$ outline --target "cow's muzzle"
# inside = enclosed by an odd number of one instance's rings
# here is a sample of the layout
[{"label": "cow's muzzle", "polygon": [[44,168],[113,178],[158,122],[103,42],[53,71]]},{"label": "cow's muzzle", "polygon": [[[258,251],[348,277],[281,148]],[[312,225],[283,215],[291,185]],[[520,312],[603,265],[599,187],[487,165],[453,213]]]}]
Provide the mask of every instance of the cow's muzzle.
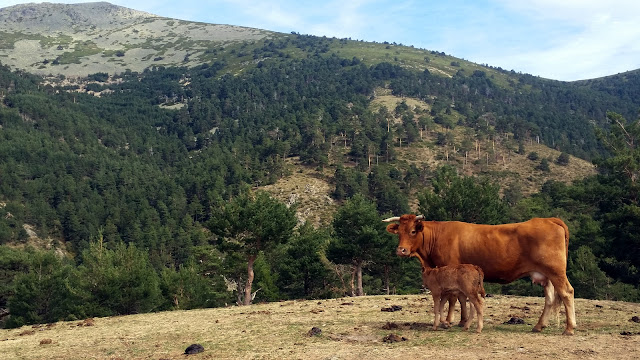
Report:
[{"label": "cow's muzzle", "polygon": [[410,254],[409,250],[403,247],[398,247],[396,251],[396,254],[399,256],[407,257],[411,255]]}]

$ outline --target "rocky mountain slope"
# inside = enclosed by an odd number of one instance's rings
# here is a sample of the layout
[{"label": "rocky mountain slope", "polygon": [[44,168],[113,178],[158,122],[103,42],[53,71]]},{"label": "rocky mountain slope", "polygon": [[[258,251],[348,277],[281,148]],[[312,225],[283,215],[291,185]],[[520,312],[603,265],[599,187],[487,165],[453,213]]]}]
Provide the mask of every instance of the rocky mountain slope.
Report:
[{"label": "rocky mountain slope", "polygon": [[72,4],[23,4],[0,9],[0,63],[36,74],[48,75],[83,76],[97,72],[120,73],[126,70],[141,71],[151,66],[197,65],[215,58],[215,49],[238,42],[256,40],[277,36],[275,32],[237,26],[199,23],[170,19],[104,2]]}]

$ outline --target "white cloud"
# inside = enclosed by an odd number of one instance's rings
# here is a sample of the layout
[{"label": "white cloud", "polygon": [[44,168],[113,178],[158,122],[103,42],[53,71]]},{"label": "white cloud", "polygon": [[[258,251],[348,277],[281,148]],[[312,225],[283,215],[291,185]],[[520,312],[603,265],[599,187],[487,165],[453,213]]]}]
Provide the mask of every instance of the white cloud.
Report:
[{"label": "white cloud", "polygon": [[595,22],[602,20],[608,21],[613,20],[627,19],[628,20],[637,19],[640,8],[640,2],[633,0],[612,0],[608,1],[596,0],[514,0],[494,0],[506,8],[521,13],[522,15],[535,17],[546,21],[555,20],[566,21],[582,25]]},{"label": "white cloud", "polygon": [[491,64],[507,63],[514,69],[545,77],[562,80],[576,80],[604,76],[635,69],[640,67],[640,51],[638,43],[640,32],[637,19],[640,12],[640,2],[632,1],[613,1],[613,4],[600,1],[586,0],[553,1],[549,0],[511,1],[499,0],[505,7],[532,19],[539,24],[555,30],[546,35],[547,45],[542,47],[530,46],[528,51],[520,54],[510,53],[500,59],[495,57],[487,61]]}]

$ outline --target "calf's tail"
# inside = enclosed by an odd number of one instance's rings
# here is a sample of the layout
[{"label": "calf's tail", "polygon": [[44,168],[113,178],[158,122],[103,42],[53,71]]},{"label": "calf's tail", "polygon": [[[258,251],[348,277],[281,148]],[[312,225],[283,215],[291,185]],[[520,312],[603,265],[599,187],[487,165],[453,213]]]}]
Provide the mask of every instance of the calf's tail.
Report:
[{"label": "calf's tail", "polygon": [[477,266],[476,267],[477,271],[478,269],[478,276],[479,293],[484,299],[486,296],[486,294],[483,283],[484,281],[484,274],[481,268]]}]

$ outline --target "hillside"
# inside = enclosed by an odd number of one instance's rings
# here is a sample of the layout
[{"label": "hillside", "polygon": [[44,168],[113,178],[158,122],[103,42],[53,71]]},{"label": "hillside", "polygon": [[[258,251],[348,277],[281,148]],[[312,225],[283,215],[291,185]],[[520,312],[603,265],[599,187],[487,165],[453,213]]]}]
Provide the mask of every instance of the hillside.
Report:
[{"label": "hillside", "polygon": [[[179,359],[190,344],[199,343],[205,352],[188,357],[196,359],[326,359],[330,358],[351,359],[463,358],[468,359],[582,359],[589,357],[608,359],[637,359],[640,355],[640,323],[630,320],[640,314],[640,304],[576,299],[577,331],[573,337],[562,336],[563,323],[553,324],[542,333],[530,333],[531,324],[536,322],[542,308],[543,298],[496,295],[485,299],[485,325],[482,334],[474,334],[475,322],[468,333],[457,327],[433,332],[429,325],[433,323],[431,295],[395,295],[268,303],[243,307],[164,312],[57,323],[0,331],[0,358],[5,359]],[[382,340],[392,333],[407,340],[388,344]],[[505,325],[513,317],[523,318],[525,325]],[[401,311],[385,312],[380,310],[393,305],[402,306]],[[306,334],[316,326],[322,333],[311,337]]]},{"label": "hillside", "polygon": [[[464,117],[476,117],[491,112],[501,124],[499,131],[514,132],[516,126],[539,137],[540,142],[550,147],[587,159],[601,154],[602,149],[598,148],[591,125],[606,126],[605,116],[607,111],[616,111],[630,120],[637,116],[637,96],[630,91],[636,82],[632,72],[605,78],[607,82],[591,81],[568,83],[548,80],[487,65],[476,64],[436,50],[420,49],[396,43],[380,43],[282,33],[231,25],[209,24],[166,18],[103,2],[67,5],[43,3],[18,5],[0,9],[0,62],[14,70],[21,70],[47,77],[46,84],[76,91],[87,91],[98,96],[103,84],[88,84],[85,77],[94,74],[122,75],[169,67],[184,67],[186,72],[214,64],[221,69],[217,75],[246,73],[267,62],[285,63],[295,59],[308,59],[313,57],[338,58],[372,67],[388,64],[399,67],[414,76],[409,82],[404,81],[405,73],[390,71],[387,85],[395,95],[436,102],[441,107],[447,102],[474,105],[458,109]],[[414,86],[425,82],[417,75],[428,71],[439,84],[432,84],[428,90]],[[183,95],[178,104],[175,97],[168,96],[168,109],[178,109],[190,99]],[[184,74],[179,86],[189,92],[189,75]],[[543,108],[534,104],[546,103]]]},{"label": "hillside", "polygon": [[[7,326],[176,309],[214,307],[253,299],[257,302],[287,299],[340,297],[354,292],[355,263],[362,265],[362,291],[374,295],[393,289],[399,293],[417,293],[417,265],[388,256],[398,244],[379,219],[389,213],[420,212],[437,221],[455,220],[491,224],[524,221],[533,217],[560,217],[571,230],[567,273],[578,297],[640,301],[640,231],[639,147],[640,125],[637,121],[637,71],[585,82],[563,83],[465,61],[443,53],[392,43],[372,43],[167,19],[104,3],[71,5],[31,4],[1,9],[0,68],[0,311]],[[524,280],[502,287],[506,294],[535,295]],[[336,227],[355,232],[348,236],[328,225],[337,219]],[[28,58],[34,63],[20,65],[11,61]]]},{"label": "hillside", "polygon": [[[484,138],[477,136],[477,133],[464,126],[458,126],[453,129],[449,129],[439,124],[434,124],[429,131],[424,131],[419,142],[398,150],[400,163],[412,164],[420,168],[434,168],[444,165],[449,165],[458,169],[461,174],[489,176],[504,189],[514,183],[520,184],[526,196],[538,191],[544,182],[551,180],[569,183],[596,174],[595,167],[589,162],[571,155],[567,166],[559,166],[555,161],[561,153],[530,138],[524,143],[525,153],[518,153],[517,142],[511,133],[493,134]],[[382,105],[389,109],[394,109],[403,102],[416,112],[420,113],[433,108],[428,103],[416,99],[391,95],[387,89],[378,89],[370,107],[375,109]],[[547,172],[536,170],[537,162],[526,158],[532,152],[538,153],[540,159],[545,158],[550,160],[551,171]],[[438,144],[437,134],[451,134],[452,143],[443,146]],[[464,150],[459,147],[466,140],[473,145],[472,149]],[[402,123],[400,117],[394,117],[394,123]]]},{"label": "hillside", "polygon": [[126,70],[141,71],[151,66],[195,66],[216,59],[214,48],[222,48],[246,41],[254,41],[277,36],[274,32],[237,26],[199,23],[170,19],[103,2],[67,5],[47,3],[17,5],[0,9],[0,62],[11,67],[42,75],[64,75],[70,77],[77,77],[99,72],[120,73]]}]

